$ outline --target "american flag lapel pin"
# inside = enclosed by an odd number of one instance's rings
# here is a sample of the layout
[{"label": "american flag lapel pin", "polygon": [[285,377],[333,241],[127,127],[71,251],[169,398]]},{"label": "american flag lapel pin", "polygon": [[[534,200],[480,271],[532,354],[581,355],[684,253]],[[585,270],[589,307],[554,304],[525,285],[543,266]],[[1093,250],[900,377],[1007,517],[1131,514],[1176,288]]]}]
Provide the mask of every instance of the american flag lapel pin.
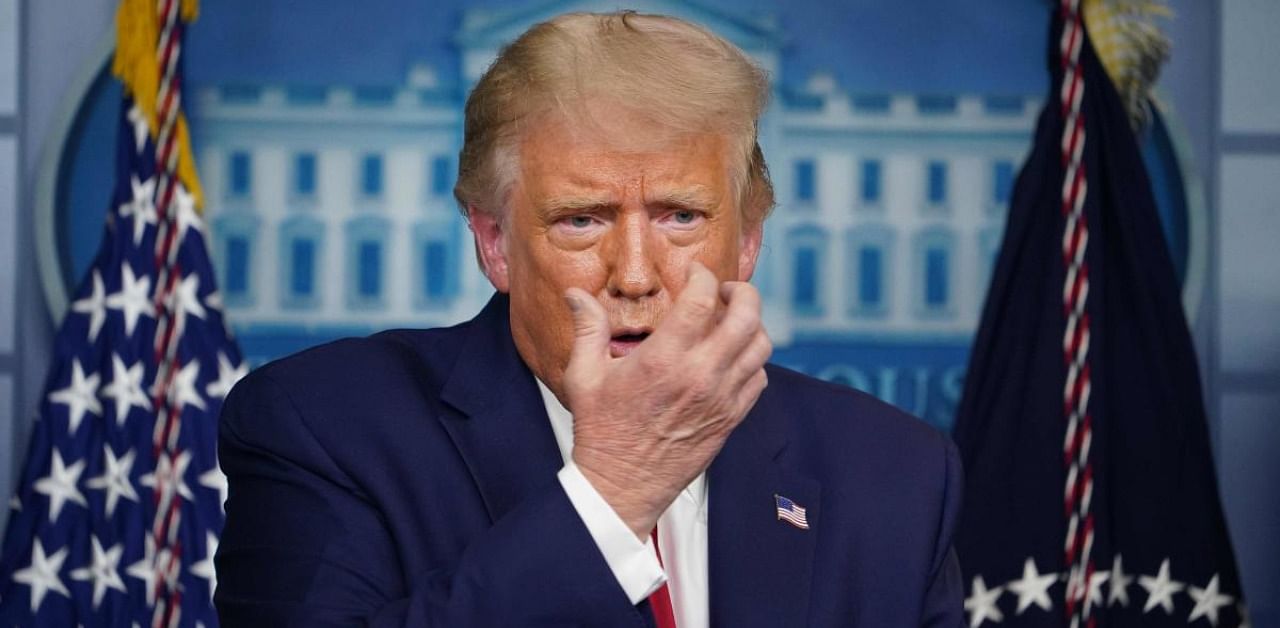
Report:
[{"label": "american flag lapel pin", "polygon": [[785,521],[800,529],[808,530],[809,526],[806,516],[806,509],[800,506],[790,499],[780,495],[775,494],[775,502],[778,521],[779,520]]}]

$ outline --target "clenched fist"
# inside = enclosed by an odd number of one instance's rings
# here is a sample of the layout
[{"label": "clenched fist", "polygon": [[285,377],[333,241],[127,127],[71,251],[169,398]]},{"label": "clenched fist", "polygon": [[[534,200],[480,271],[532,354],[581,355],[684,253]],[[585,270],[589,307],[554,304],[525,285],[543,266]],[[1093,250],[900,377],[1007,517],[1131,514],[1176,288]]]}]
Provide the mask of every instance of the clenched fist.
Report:
[{"label": "clenched fist", "polygon": [[574,317],[575,341],[563,383],[568,405],[574,416],[574,461],[588,480],[636,534],[643,540],[678,493],[708,467],[732,431],[755,403],[768,382],[763,368],[773,348],[761,323],[759,293],[747,282],[720,282],[708,269],[694,262],[685,287],[667,315],[649,337],[619,358],[612,355],[610,323],[602,305],[582,289],[572,288],[565,293]]}]

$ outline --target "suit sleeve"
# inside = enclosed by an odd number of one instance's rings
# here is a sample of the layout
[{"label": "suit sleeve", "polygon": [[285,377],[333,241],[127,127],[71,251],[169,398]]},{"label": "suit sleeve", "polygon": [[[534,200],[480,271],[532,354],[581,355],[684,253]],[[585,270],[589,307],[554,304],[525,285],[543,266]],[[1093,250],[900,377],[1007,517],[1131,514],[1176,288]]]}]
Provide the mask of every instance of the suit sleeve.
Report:
[{"label": "suit sleeve", "polygon": [[244,379],[227,398],[219,428],[219,458],[229,482],[226,523],[216,557],[219,580],[214,600],[222,626],[365,626],[414,628],[490,626],[645,626],[648,620],[624,594],[558,481],[531,496],[472,541],[457,560],[414,575],[402,573],[397,546],[379,511],[317,441],[284,389],[261,370]]},{"label": "suit sleeve", "polygon": [[958,450],[949,439],[944,439],[945,477],[943,493],[944,504],[936,541],[930,583],[926,591],[920,626],[927,628],[959,628],[966,625],[963,607],[964,586],[959,562],[952,541],[962,502],[963,472]]}]

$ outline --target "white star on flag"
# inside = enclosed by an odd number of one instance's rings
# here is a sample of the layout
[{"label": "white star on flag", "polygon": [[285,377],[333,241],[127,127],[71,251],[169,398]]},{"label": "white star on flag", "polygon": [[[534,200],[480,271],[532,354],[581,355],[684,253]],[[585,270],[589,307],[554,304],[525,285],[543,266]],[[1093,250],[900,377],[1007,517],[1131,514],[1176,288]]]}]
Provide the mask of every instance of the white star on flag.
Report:
[{"label": "white star on flag", "polygon": [[1139,585],[1147,591],[1148,598],[1143,610],[1144,614],[1152,610],[1158,605],[1168,614],[1172,614],[1174,606],[1172,596],[1186,587],[1183,583],[1171,580],[1170,573],[1170,560],[1166,558],[1162,563],[1156,577],[1144,576],[1139,576]]},{"label": "white star on flag", "polygon": [[997,601],[1003,592],[1003,587],[998,586],[988,590],[982,577],[975,576],[973,583],[971,596],[964,601],[964,609],[970,613],[970,628],[976,628],[988,619],[995,624],[1003,621],[1003,616],[997,605]]},{"label": "white star on flag", "polygon": [[1134,578],[1125,574],[1122,565],[1122,559],[1121,555],[1117,554],[1114,559],[1110,577],[1111,584],[1108,605],[1112,606],[1119,602],[1122,607],[1127,607],[1129,600],[1127,589],[1132,582]]},{"label": "white star on flag", "polygon": [[145,181],[139,181],[136,175],[131,175],[132,199],[120,206],[119,211],[122,217],[132,217],[134,246],[139,245],[148,224],[156,224],[158,216],[154,203],[154,198],[156,183],[155,178],[149,178]]},{"label": "white star on flag", "polygon": [[180,575],[180,559],[176,558],[172,549],[168,547],[160,547],[157,552],[155,566],[158,578],[163,580],[166,587],[170,590],[175,590],[178,585],[178,579]]},{"label": "white star on flag", "polygon": [[128,592],[118,572],[117,566],[123,551],[123,545],[117,544],[108,550],[104,551],[97,537],[91,536],[92,557],[90,565],[71,571],[71,578],[78,581],[93,581],[93,607],[96,611],[108,588],[124,593]]},{"label": "white star on flag", "polygon": [[128,121],[131,123],[134,136],[135,148],[136,152],[141,153],[149,134],[149,125],[140,107],[135,103],[129,110],[127,116]]},{"label": "white star on flag", "polygon": [[225,504],[228,492],[228,483],[225,474],[221,471],[219,465],[215,465],[199,477],[198,481],[201,485],[219,492],[219,504],[225,514]]},{"label": "white star on flag", "polygon": [[136,326],[139,317],[144,314],[149,317],[154,317],[154,307],[151,300],[150,290],[151,280],[149,276],[136,277],[129,263],[121,263],[122,271],[122,283],[120,291],[107,296],[106,303],[109,308],[121,310],[125,320],[125,326],[126,336],[131,337]]},{"label": "white star on flag", "polygon": [[1029,557],[1025,560],[1022,578],[1011,582],[1007,586],[1009,591],[1018,595],[1017,614],[1020,615],[1033,603],[1040,608],[1047,611],[1052,609],[1052,603],[1047,590],[1058,580],[1057,574],[1051,573],[1042,575],[1038,572],[1033,559]]},{"label": "white star on flag", "polygon": [[24,569],[15,572],[13,578],[14,582],[25,584],[31,588],[30,607],[34,615],[48,592],[52,591],[70,599],[70,593],[62,582],[58,574],[67,556],[67,548],[63,547],[50,556],[46,555],[39,538],[35,538],[33,546],[31,563]]},{"label": "white star on flag", "polygon": [[52,453],[52,460],[49,475],[36,480],[33,487],[37,492],[47,495],[50,501],[49,514],[49,523],[55,523],[63,506],[67,501],[71,501],[87,508],[87,503],[84,497],[77,488],[79,477],[84,470],[85,460],[80,460],[69,466],[65,466],[59,451],[55,448]]},{"label": "white star on flag", "polygon": [[126,568],[126,574],[142,581],[144,587],[146,603],[148,608],[154,607],[155,603],[157,573],[156,560],[156,548],[154,537],[149,533],[145,533],[144,546],[144,556],[138,561]]},{"label": "white star on flag", "polygon": [[77,358],[72,360],[72,377],[67,387],[50,393],[48,398],[51,403],[62,404],[68,406],[69,428],[69,435],[74,436],[86,412],[98,416],[102,416],[102,408],[97,396],[100,380],[100,374],[94,373],[86,376]]},{"label": "white star on flag", "polygon": [[[209,258],[212,230],[203,210],[188,134],[174,133],[157,156],[157,119],[182,120],[180,57],[190,15],[174,10],[144,33],[121,19],[118,38],[148,54],[132,61],[163,65],[160,74],[143,72],[141,88],[129,71],[117,76],[114,151],[103,155],[99,170],[113,177],[101,232],[65,302],[66,313],[52,342],[53,353],[33,410],[26,462],[22,465],[10,505],[0,579],[0,628],[16,625],[190,626],[216,621],[216,611],[201,586],[212,585],[215,542],[200,543],[224,528],[227,481],[218,470],[215,431],[225,395],[246,370],[217,298],[216,271]],[[156,85],[172,98],[156,100]],[[153,21],[155,10],[134,16]],[[0,466],[20,463],[0,456]]]},{"label": "white star on flag", "polygon": [[224,352],[219,351],[217,356],[218,360],[218,378],[206,386],[206,395],[212,399],[224,399],[234,385],[249,372],[248,365],[244,362],[234,365]]},{"label": "white star on flag", "polygon": [[88,338],[89,342],[94,342],[105,320],[106,314],[104,295],[104,284],[100,273],[95,267],[91,280],[92,286],[90,294],[72,304],[72,310],[77,313],[89,315],[89,323]]},{"label": "white star on flag", "polygon": [[199,360],[193,358],[174,375],[170,392],[169,402],[176,408],[179,416],[185,406],[189,405],[203,410],[207,409],[203,397],[199,394],[196,384],[200,370]]},{"label": "white star on flag", "polygon": [[[207,307],[220,311],[225,309],[220,291],[214,290],[205,296],[204,300]],[[227,329],[228,336],[232,335],[231,329]]]},{"label": "white star on flag", "polygon": [[116,353],[112,353],[113,377],[111,383],[102,389],[102,396],[114,399],[116,420],[118,426],[123,426],[130,410],[134,406],[149,410],[151,406],[150,402],[142,387],[142,379],[144,375],[144,365],[141,360],[130,366],[126,366],[125,361]]},{"label": "white star on flag", "polygon": [[208,589],[211,603],[217,584],[217,577],[214,562],[214,558],[218,544],[218,537],[211,532],[206,531],[206,553],[204,559],[192,565],[189,570],[192,574],[204,579],[208,582]]},{"label": "white star on flag", "polygon": [[131,501],[138,502],[139,498],[129,477],[135,457],[135,451],[129,450],[121,457],[117,459],[109,443],[104,445],[104,459],[105,467],[101,475],[88,479],[86,485],[91,489],[106,490],[106,513],[108,518],[113,516],[114,509],[121,496]]},{"label": "white star on flag", "polygon": [[1086,610],[1086,614],[1094,607],[1104,607],[1103,601],[1102,586],[1110,577],[1110,573],[1106,572],[1094,571],[1089,577],[1087,585],[1087,593],[1085,602]]},{"label": "white star on flag", "polygon": [[173,294],[178,330],[185,329],[186,314],[191,314],[203,320],[206,312],[198,295],[199,285],[199,276],[193,272],[184,277]]},{"label": "white star on flag", "polygon": [[1214,574],[1204,589],[1192,586],[1187,590],[1195,603],[1188,620],[1192,622],[1201,617],[1206,617],[1212,626],[1216,626],[1219,618],[1218,612],[1221,607],[1228,606],[1234,602],[1234,597],[1219,593],[1219,574]]},{"label": "white star on flag", "polygon": [[193,229],[204,234],[204,223],[196,209],[195,197],[181,183],[175,188],[175,195],[173,200],[176,211],[177,235],[178,242],[182,241],[188,229]]},{"label": "white star on flag", "polygon": [[185,473],[191,461],[191,451],[184,451],[173,459],[167,454],[161,453],[158,458],[155,470],[141,477],[139,482],[144,486],[160,490],[161,494],[160,503],[162,507],[167,507],[172,495],[176,493],[189,501],[193,501],[194,497],[185,481]]}]

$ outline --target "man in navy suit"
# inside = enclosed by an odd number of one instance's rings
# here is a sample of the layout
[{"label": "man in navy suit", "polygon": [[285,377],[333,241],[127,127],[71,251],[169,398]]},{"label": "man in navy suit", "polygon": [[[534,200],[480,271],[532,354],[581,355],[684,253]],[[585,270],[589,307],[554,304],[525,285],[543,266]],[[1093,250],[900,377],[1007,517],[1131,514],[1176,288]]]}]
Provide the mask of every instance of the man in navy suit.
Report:
[{"label": "man in navy suit", "polygon": [[960,573],[950,542],[960,503],[960,468],[954,448],[939,432],[868,396],[766,364],[772,347],[760,321],[760,298],[750,283],[773,193],[755,131],[769,91],[766,76],[739,49],[699,27],[669,17],[618,13],[565,15],[534,27],[502,51],[468,98],[456,196],[469,221],[482,270],[498,292],[477,317],[452,329],[398,330],[330,344],[261,367],[233,389],[222,415],[219,452],[230,486],[215,602],[225,626],[721,626],[962,626]]}]

